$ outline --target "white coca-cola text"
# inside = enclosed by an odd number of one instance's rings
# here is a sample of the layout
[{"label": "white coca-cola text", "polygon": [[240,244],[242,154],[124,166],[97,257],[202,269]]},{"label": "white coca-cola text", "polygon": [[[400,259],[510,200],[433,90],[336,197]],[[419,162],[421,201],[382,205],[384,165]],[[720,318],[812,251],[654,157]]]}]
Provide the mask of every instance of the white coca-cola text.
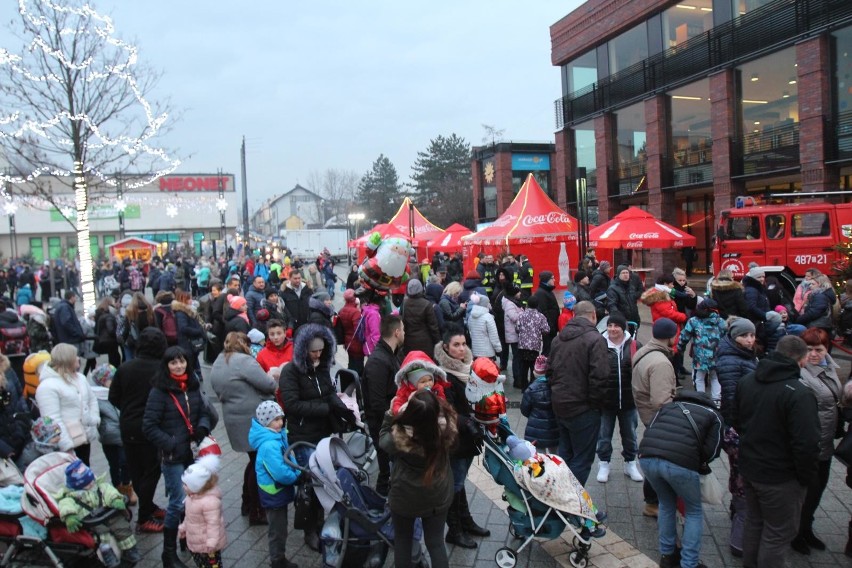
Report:
[{"label": "white coca-cola text", "polygon": [[630,239],[655,239],[659,238],[659,233],[655,232],[648,232],[644,233],[630,233],[629,236]]},{"label": "white coca-cola text", "polygon": [[522,218],[522,226],[528,227],[545,223],[562,223],[571,224],[571,219],[566,213],[550,211],[545,215],[527,215]]}]

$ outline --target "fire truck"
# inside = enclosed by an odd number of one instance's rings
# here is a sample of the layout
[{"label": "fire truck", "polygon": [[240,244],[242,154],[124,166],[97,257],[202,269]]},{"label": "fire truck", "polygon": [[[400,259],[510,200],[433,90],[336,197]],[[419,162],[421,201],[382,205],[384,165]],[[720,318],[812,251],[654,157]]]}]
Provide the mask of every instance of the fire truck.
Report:
[{"label": "fire truck", "polygon": [[844,260],[844,255],[834,247],[838,244],[852,240],[852,203],[836,204],[815,201],[804,203],[773,205],[753,205],[738,200],[739,207],[723,211],[720,217],[713,250],[713,270],[730,269],[737,279],[747,273],[749,264],[755,262],[777,277],[784,287],[791,291],[795,288],[797,279],[803,277],[807,268],[817,268],[822,272],[830,275],[836,261]]}]

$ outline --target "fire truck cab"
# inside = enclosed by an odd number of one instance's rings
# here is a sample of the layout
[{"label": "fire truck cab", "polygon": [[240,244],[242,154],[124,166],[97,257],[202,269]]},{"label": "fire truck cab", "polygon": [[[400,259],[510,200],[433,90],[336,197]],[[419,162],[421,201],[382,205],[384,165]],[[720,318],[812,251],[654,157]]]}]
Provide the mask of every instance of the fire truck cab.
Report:
[{"label": "fire truck cab", "polygon": [[765,267],[774,267],[770,272],[779,272],[785,282],[794,286],[796,279],[803,277],[806,269],[815,267],[826,274],[831,274],[833,264],[843,256],[835,247],[839,243],[852,240],[852,204],[831,204],[823,202],[810,202],[796,204],[745,206],[722,211],[713,249],[713,270],[730,269],[736,278],[741,278],[748,270],[748,265],[753,262]]}]

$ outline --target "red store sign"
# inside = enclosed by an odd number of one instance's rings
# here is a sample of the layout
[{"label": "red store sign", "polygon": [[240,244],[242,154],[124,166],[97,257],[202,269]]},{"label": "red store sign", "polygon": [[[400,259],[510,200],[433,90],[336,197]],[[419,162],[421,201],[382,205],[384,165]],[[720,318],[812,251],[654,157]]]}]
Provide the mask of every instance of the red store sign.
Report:
[{"label": "red store sign", "polygon": [[219,191],[219,180],[221,179],[223,191],[230,191],[229,187],[232,177],[224,175],[221,177],[215,176],[164,176],[159,179],[159,191],[165,192]]}]

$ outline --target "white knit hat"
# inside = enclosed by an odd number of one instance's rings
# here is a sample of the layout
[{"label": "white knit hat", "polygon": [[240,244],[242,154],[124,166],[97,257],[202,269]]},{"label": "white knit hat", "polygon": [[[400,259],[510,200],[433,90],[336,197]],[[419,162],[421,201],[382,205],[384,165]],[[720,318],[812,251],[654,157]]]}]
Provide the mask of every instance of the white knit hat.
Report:
[{"label": "white knit hat", "polygon": [[247,336],[251,343],[260,344],[265,338],[264,333],[257,329],[252,329],[248,332]]},{"label": "white knit hat", "polygon": [[181,479],[183,483],[191,493],[199,493],[210,479],[219,469],[219,456],[214,454],[208,454],[200,458],[186,469],[182,475]]}]

